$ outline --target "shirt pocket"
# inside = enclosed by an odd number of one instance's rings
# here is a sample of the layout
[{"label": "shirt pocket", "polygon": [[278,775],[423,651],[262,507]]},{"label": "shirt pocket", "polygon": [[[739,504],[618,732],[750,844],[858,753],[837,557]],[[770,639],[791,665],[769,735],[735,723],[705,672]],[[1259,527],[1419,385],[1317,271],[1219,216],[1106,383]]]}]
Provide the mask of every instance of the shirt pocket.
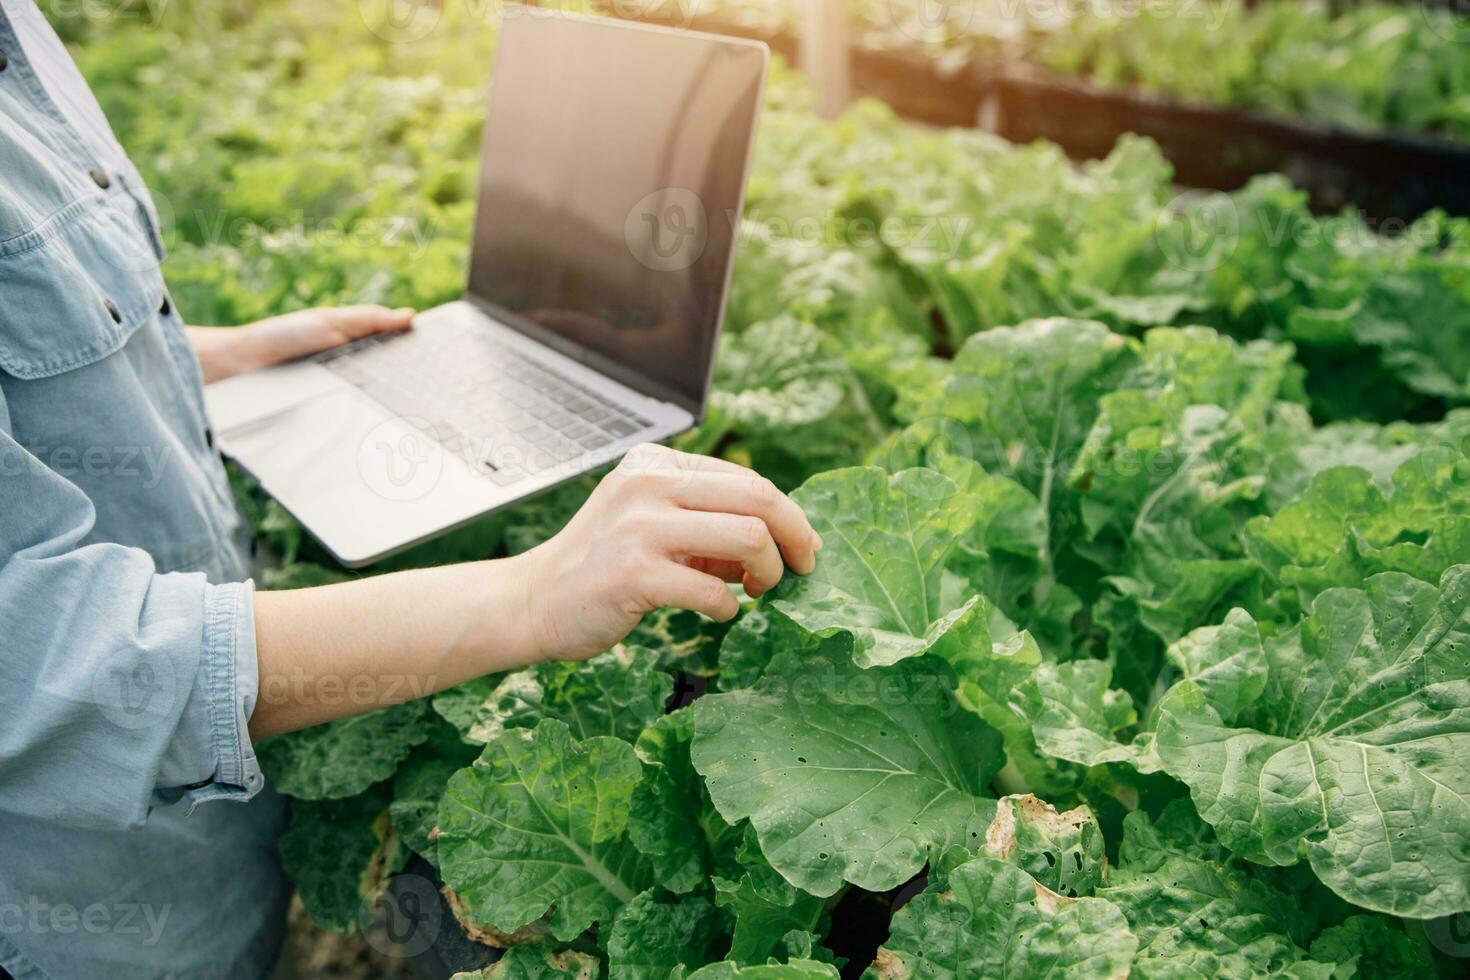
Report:
[{"label": "shirt pocket", "polygon": [[155,246],[146,230],[126,207],[131,198],[93,195],[74,200],[32,229],[0,242],[0,370],[25,381],[47,378],[95,363],[121,349],[132,335],[158,312],[166,295]]}]

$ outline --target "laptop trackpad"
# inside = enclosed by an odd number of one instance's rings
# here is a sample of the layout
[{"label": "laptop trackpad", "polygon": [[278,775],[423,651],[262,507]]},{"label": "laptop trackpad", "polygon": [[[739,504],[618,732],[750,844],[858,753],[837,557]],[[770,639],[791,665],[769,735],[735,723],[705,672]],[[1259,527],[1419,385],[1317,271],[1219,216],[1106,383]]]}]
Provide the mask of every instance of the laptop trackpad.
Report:
[{"label": "laptop trackpad", "polygon": [[217,432],[226,432],[236,427],[258,421],[331,391],[346,387],[346,382],[320,364],[308,359],[218,381],[206,386],[205,393],[209,416]]},{"label": "laptop trackpad", "polygon": [[268,418],[222,434],[222,448],[248,469],[271,495],[285,504],[338,558],[350,563],[392,548],[484,510],[492,497],[505,496],[419,429],[353,388],[342,388],[288,408]]}]

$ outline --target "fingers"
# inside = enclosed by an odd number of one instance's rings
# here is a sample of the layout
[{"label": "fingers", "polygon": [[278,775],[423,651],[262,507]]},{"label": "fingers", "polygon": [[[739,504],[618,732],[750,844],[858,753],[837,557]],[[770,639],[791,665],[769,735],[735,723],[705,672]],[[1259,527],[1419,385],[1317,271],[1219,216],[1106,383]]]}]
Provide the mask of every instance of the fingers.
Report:
[{"label": "fingers", "polygon": [[800,574],[810,573],[815,566],[815,551],[821,547],[821,540],[798,505],[769,481],[749,470],[737,466],[737,472],[721,471],[706,473],[676,486],[672,492],[674,500],[683,507],[694,510],[747,516],[761,520],[789,566]]},{"label": "fingers", "polygon": [[726,584],[720,579],[685,565],[663,561],[655,575],[655,581],[650,584],[649,593],[656,606],[672,606],[698,612],[722,622],[732,619],[739,612],[739,602]]},{"label": "fingers", "polygon": [[630,481],[641,481],[642,485],[658,488],[680,506],[688,509],[756,517],[763,521],[788,565],[801,574],[808,574],[815,566],[815,551],[821,549],[822,541],[798,505],[769,481],[747,468],[723,459],[694,455],[650,444],[637,447],[627,455],[620,469]]},{"label": "fingers", "polygon": [[676,510],[660,515],[653,533],[661,551],[681,561],[693,556],[738,564],[743,570],[742,582],[748,583],[747,590],[754,599],[779,583],[784,567],[766,523],[758,518],[724,513]]},{"label": "fingers", "polygon": [[699,556],[691,556],[686,560],[686,564],[695,569],[717,577],[728,583],[743,583],[746,573],[743,565],[736,561],[723,560]]},{"label": "fingers", "polygon": [[629,471],[669,475],[684,475],[701,473],[720,472],[738,475],[755,475],[747,468],[721,458],[687,453],[654,443],[646,443],[633,447],[624,458],[622,466]]},{"label": "fingers", "polygon": [[328,309],[323,311],[333,328],[341,333],[348,341],[360,339],[378,333],[402,331],[410,327],[415,311],[409,307],[391,309],[378,305],[358,305]]}]

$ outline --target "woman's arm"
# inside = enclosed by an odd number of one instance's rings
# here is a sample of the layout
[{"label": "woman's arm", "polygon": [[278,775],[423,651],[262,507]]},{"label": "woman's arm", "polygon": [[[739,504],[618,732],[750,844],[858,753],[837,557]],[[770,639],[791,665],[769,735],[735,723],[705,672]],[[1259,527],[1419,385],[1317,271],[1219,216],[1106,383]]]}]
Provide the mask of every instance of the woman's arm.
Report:
[{"label": "woman's arm", "polygon": [[748,595],[758,596],[777,584],[786,564],[802,575],[812,570],[821,542],[797,505],[765,479],[736,464],[650,445],[637,448],[604,480],[560,535],[518,557],[406,572],[307,590],[259,593],[254,600],[260,692],[249,725],[252,738],[265,737],[432,693],[484,674],[555,658],[587,658],[614,645],[630,632],[644,613],[670,604],[728,621],[739,607],[726,582],[742,582]]},{"label": "woman's arm", "polygon": [[286,314],[239,327],[188,327],[187,332],[207,383],[318,353],[375,334],[401,331],[410,327],[414,311],[408,308],[392,310],[381,306],[363,305],[348,307],[309,309]]}]

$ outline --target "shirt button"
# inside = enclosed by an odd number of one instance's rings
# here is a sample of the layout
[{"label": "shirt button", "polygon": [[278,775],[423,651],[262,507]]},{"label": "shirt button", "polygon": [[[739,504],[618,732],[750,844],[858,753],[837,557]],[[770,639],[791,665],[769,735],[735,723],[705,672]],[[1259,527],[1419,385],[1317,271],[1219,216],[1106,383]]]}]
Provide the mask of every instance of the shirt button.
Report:
[{"label": "shirt button", "polygon": [[99,167],[93,167],[89,172],[90,176],[99,188],[105,189],[109,188],[111,184],[111,180],[106,171]]},{"label": "shirt button", "polygon": [[122,319],[121,313],[114,303],[109,298],[104,301],[105,308],[114,322],[121,323]]},{"label": "shirt button", "polygon": [[0,50],[0,72],[3,72],[8,66],[8,57],[3,50]]},{"label": "shirt button", "polygon": [[165,296],[162,301],[159,311],[160,315],[166,317],[170,315],[171,311],[171,305],[167,296]]}]

